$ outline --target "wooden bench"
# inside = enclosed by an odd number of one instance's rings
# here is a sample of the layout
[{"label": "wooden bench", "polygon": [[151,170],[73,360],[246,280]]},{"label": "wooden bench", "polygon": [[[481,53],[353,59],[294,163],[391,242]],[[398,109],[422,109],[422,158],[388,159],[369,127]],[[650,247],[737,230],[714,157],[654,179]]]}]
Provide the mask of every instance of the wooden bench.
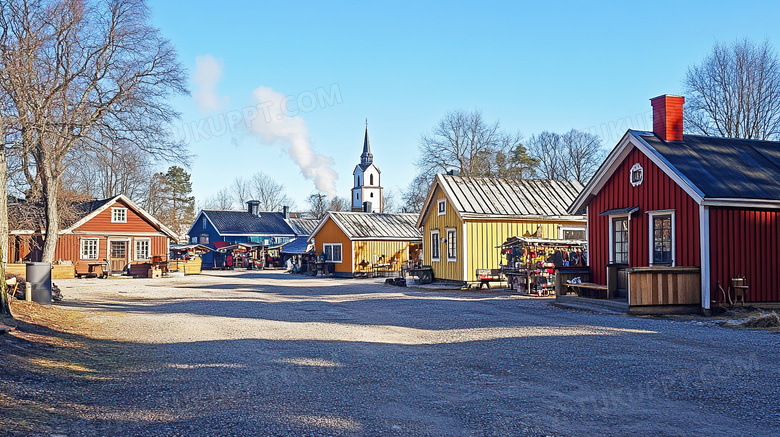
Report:
[{"label": "wooden bench", "polygon": [[575,291],[579,297],[584,297],[600,299],[608,299],[608,286],[594,283],[584,282],[579,284],[565,284],[565,286]]},{"label": "wooden bench", "polygon": [[476,269],[476,275],[479,281],[479,289],[482,289],[483,285],[487,285],[487,289],[491,289],[490,282],[499,282],[503,281],[502,277],[502,273],[500,269]]},{"label": "wooden bench", "polygon": [[101,261],[95,261],[83,263],[77,263],[75,267],[75,276],[80,277],[107,277],[109,273],[108,264],[107,260]]}]

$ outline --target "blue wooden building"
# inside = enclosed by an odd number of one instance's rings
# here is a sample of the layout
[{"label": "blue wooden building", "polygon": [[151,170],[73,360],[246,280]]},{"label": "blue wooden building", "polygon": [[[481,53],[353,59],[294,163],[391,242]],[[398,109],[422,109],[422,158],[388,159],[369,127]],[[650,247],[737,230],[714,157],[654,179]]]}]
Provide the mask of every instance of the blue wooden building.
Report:
[{"label": "blue wooden building", "polygon": [[[257,243],[267,247],[279,246],[300,236],[308,238],[311,227],[307,219],[292,218],[288,207],[284,207],[282,211],[259,211],[259,201],[247,201],[247,210],[241,211],[213,210],[201,210],[197,216],[188,233],[190,244],[202,244],[214,249],[238,243]],[[207,268],[214,266],[215,258],[214,252],[210,252],[202,256],[203,266]]]}]

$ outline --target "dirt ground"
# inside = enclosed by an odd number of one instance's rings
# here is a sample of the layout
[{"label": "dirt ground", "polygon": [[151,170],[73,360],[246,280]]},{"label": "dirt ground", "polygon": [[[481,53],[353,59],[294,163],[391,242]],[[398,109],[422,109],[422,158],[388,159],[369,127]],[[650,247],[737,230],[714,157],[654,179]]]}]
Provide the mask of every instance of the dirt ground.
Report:
[{"label": "dirt ground", "polygon": [[378,280],[344,280],[301,277],[282,273],[235,271],[167,279],[94,279],[57,281],[66,299],[49,307],[13,301],[16,330],[0,337],[0,436],[163,435],[435,435],[457,436],[554,435],[780,435],[780,371],[778,331],[733,329],[721,326],[722,319],[633,317],[555,308],[551,299],[519,297],[502,291],[434,291],[386,286]]}]

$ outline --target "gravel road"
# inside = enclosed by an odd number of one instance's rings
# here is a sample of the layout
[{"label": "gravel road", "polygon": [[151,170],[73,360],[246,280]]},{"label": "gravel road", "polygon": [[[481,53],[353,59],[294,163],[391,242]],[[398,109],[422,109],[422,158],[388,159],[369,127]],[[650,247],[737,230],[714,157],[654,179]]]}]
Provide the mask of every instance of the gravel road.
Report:
[{"label": "gravel road", "polygon": [[498,436],[521,435],[780,435],[780,337],[777,332],[726,329],[706,319],[664,319],[600,314],[554,307],[550,299],[517,297],[501,291],[431,291],[387,286],[378,280],[343,280],[300,277],[276,272],[251,273],[240,271],[169,279],[105,280],[94,279],[57,281],[66,299],[61,305],[80,312],[97,328],[89,335],[91,364],[60,377],[15,372],[0,376],[3,396],[39,406],[46,415],[45,430],[31,428],[34,435],[74,436],[311,435],[389,435]]}]

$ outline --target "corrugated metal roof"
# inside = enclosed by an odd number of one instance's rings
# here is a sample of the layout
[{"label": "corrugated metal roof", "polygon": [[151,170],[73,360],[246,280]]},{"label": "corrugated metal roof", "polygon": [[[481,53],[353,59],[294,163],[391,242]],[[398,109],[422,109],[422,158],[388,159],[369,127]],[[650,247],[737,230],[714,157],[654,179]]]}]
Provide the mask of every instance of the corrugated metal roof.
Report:
[{"label": "corrugated metal roof", "polygon": [[436,179],[451,201],[451,206],[463,216],[468,215],[505,216],[511,217],[532,216],[571,216],[566,210],[584,187],[575,181],[531,180],[519,180],[479,177],[467,177],[439,174]]},{"label": "corrugated metal roof", "polygon": [[388,239],[411,240],[422,240],[422,235],[416,226],[417,214],[401,213],[394,213],[336,212],[331,211],[329,215],[345,232],[350,239]]},{"label": "corrugated metal roof", "polygon": [[246,211],[203,210],[220,234],[253,235],[282,236],[294,236],[295,234],[290,225],[285,221],[282,213],[278,212],[260,212],[257,217]]},{"label": "corrugated metal roof", "polygon": [[296,235],[309,237],[316,227],[319,221],[315,219],[299,218],[289,218],[288,223],[294,231]]},{"label": "corrugated metal roof", "polygon": [[281,251],[282,254],[301,254],[309,252],[313,247],[306,239],[308,238],[300,237],[289,241],[282,246]]},{"label": "corrugated metal roof", "polygon": [[640,137],[667,160],[672,167],[686,178],[708,198],[736,198],[780,200],[780,142],[687,135],[683,135],[683,141],[667,142],[652,134],[632,132]]}]

